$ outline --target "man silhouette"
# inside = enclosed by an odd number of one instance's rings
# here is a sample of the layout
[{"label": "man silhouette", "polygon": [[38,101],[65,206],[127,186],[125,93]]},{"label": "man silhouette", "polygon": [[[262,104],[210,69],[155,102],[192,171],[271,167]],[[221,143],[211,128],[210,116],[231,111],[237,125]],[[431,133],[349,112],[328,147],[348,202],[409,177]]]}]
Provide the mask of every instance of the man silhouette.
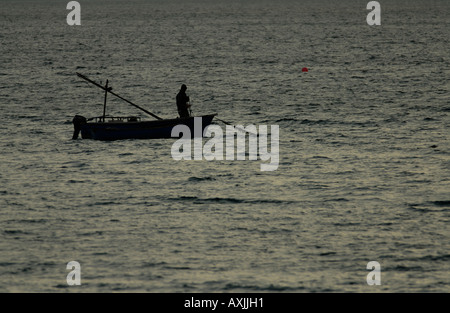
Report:
[{"label": "man silhouette", "polygon": [[186,93],[187,88],[185,84],[183,84],[179,92],[176,97],[177,107],[180,118],[190,117],[188,110],[188,109],[191,105],[187,102],[189,102],[189,98],[186,94],[185,91]]}]

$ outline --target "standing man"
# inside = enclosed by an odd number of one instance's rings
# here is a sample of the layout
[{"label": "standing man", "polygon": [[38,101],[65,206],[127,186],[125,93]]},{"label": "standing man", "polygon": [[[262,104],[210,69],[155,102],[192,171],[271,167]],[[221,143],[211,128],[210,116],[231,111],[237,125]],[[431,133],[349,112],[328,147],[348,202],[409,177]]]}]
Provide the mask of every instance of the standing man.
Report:
[{"label": "standing man", "polygon": [[185,84],[183,84],[179,92],[176,97],[177,107],[180,118],[190,117],[188,110],[188,109],[191,105],[187,102],[189,102],[189,98],[186,94],[185,91],[186,93],[187,88]]}]

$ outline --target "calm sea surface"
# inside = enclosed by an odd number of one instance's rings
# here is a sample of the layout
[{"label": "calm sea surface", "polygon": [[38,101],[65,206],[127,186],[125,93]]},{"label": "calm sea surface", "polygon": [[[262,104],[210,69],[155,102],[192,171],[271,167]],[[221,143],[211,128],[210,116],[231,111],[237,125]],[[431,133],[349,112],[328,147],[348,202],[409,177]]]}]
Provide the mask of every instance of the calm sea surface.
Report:
[{"label": "calm sea surface", "polygon": [[[0,0],[0,292],[430,292],[450,292],[450,41],[450,1],[381,1],[381,26],[367,26],[367,1],[174,1],[81,1],[81,26],[67,25],[67,1],[34,1]],[[273,172],[261,172],[261,161],[174,161],[170,152],[175,139],[103,142],[71,138],[73,130],[71,120],[76,113],[89,117],[102,115],[103,91],[76,77],[76,71],[104,84],[107,79],[115,92],[165,119],[176,117],[175,96],[183,82],[187,85],[195,114],[218,113],[218,117],[235,125],[278,125],[280,129],[279,168]],[[148,116],[110,95],[108,114]],[[68,286],[66,264],[72,260],[81,264],[81,286]],[[369,286],[366,281],[370,260],[381,264],[381,286]]]}]

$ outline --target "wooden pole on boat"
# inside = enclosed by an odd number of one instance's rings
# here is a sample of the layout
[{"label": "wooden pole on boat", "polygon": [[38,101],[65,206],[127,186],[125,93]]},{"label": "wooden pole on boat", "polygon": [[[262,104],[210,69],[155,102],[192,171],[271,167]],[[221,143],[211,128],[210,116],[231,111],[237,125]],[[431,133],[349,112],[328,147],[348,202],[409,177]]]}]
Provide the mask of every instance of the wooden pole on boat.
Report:
[{"label": "wooden pole on boat", "polygon": [[105,122],[106,112],[106,107],[108,86],[108,80],[106,81],[105,90],[104,102],[103,115],[103,122]]},{"label": "wooden pole on boat", "polygon": [[113,92],[112,92],[110,86],[109,88],[105,88],[105,87],[99,84],[85,76],[77,72],[76,74],[80,77],[91,83],[104,90],[106,91],[104,92],[108,92],[122,100],[139,109],[157,119],[162,120],[162,118],[156,115],[137,105],[128,100]]}]

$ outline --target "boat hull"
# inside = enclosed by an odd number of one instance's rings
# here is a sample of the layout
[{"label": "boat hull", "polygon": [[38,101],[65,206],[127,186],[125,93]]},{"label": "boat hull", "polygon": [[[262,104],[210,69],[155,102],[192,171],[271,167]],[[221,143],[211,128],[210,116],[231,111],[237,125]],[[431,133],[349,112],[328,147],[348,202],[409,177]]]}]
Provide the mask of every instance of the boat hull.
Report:
[{"label": "boat hull", "polygon": [[[172,138],[172,128],[178,125],[185,125],[189,127],[192,137],[194,134],[194,117],[184,118],[168,119],[152,121],[140,121],[118,122],[88,122],[80,126],[81,136],[83,139],[106,140],[140,139],[149,139]],[[210,125],[216,113],[208,115],[200,116],[202,123],[202,135],[205,128]]]}]

